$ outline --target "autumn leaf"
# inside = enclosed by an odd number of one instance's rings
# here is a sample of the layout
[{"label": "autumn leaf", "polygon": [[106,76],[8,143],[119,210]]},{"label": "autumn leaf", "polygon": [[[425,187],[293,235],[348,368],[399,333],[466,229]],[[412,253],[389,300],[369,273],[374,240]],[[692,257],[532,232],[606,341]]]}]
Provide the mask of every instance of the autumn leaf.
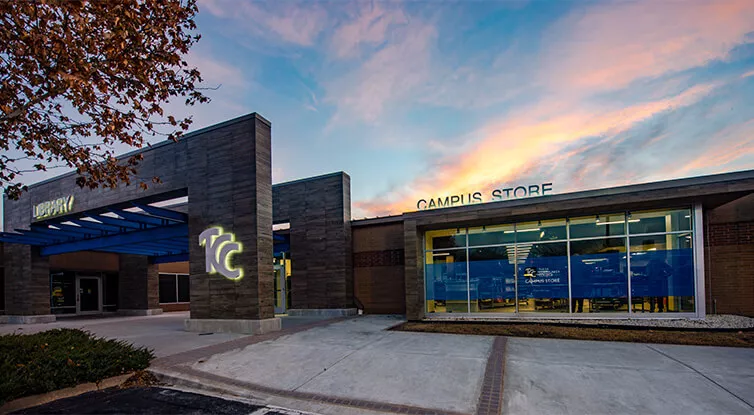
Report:
[{"label": "autumn leaf", "polygon": [[173,140],[190,127],[191,117],[180,119],[163,107],[174,97],[183,97],[187,106],[210,101],[196,86],[202,81],[199,71],[183,59],[199,38],[194,20],[197,12],[196,0],[120,0],[116,2],[92,1],[56,1],[52,2],[0,1],[0,150],[0,185],[10,199],[18,199],[26,189],[22,174],[32,169],[44,171],[54,167],[66,167],[77,171],[76,184],[83,188],[114,187],[136,180],[139,155],[118,159],[113,150],[118,143],[139,149],[146,143],[145,137],[159,136]]}]

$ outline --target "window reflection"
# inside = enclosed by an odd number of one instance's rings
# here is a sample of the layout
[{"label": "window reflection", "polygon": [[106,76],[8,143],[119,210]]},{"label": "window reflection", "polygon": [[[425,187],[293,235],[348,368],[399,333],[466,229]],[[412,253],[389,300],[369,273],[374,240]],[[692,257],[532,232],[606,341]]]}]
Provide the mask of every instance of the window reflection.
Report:
[{"label": "window reflection", "polygon": [[693,256],[691,246],[691,233],[686,234],[677,234],[630,237],[631,265],[632,306],[634,312],[694,312],[694,283]]},{"label": "window reflection", "polygon": [[468,312],[468,303],[466,261],[466,249],[456,249],[454,250],[442,250],[426,253],[425,258],[426,294],[427,312]]},{"label": "window reflection", "polygon": [[532,242],[558,240],[565,240],[567,235],[565,219],[560,219],[556,220],[550,220],[520,223],[516,225],[516,243],[527,242]]},{"label": "window reflection", "polygon": [[632,212],[628,220],[629,224],[629,233],[633,234],[660,233],[678,231],[687,231],[691,230],[691,211],[687,209],[679,210],[658,210],[638,212]]},{"label": "window reflection", "polygon": [[515,242],[515,228],[513,224],[507,224],[509,225],[490,226],[486,226],[468,229],[469,246],[497,245],[506,244],[511,244]]},{"label": "window reflection", "polygon": [[628,288],[626,246],[626,238],[612,238],[607,239],[584,240],[571,242],[571,280],[572,312],[576,313],[591,312],[628,312]]},{"label": "window reflection", "polygon": [[466,241],[465,228],[458,228],[456,229],[430,231],[425,234],[426,244],[426,250],[466,247]]},{"label": "window reflection", "polygon": [[572,218],[570,220],[570,238],[573,239],[597,237],[608,237],[625,235],[625,215],[622,213],[618,214],[606,214]]}]

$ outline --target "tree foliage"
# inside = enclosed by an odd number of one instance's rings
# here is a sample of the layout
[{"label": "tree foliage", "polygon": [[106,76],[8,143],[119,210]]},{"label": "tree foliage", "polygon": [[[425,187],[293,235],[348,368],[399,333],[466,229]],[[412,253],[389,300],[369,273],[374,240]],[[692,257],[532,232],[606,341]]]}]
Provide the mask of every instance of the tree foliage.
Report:
[{"label": "tree foliage", "polygon": [[[30,1],[0,1],[0,185],[11,199],[18,199],[24,190],[23,173],[61,166],[76,169],[78,186],[93,188],[101,186],[113,188],[122,183],[130,184],[137,172],[140,155],[120,160],[115,157],[114,145],[123,144],[140,149],[151,136],[163,136],[176,141],[189,126],[192,118],[178,118],[167,113],[164,106],[175,98],[189,105],[209,101],[197,86],[202,80],[199,71],[187,63],[185,57],[191,47],[200,37],[195,31],[196,0]],[[138,179],[142,188],[149,186],[146,180]]]}]

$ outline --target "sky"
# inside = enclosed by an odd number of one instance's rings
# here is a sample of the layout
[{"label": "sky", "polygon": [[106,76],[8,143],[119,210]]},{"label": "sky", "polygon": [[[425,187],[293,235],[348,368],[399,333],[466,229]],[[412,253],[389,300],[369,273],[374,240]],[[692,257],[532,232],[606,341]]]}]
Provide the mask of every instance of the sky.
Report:
[{"label": "sky", "polygon": [[187,58],[202,72],[212,103],[190,108],[196,129],[256,111],[272,122],[274,183],[343,170],[351,176],[353,218],[380,216],[415,210],[417,199],[488,190],[515,185],[551,182],[555,193],[567,192],[754,168],[754,0],[628,1],[360,1],[356,2],[200,0],[196,22],[202,38]]}]

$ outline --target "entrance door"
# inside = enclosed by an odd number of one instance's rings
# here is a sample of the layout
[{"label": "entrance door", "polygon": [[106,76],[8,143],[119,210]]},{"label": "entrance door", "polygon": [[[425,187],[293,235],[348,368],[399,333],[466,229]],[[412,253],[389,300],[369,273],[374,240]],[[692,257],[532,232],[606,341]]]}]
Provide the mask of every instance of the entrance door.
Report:
[{"label": "entrance door", "polygon": [[77,276],[77,313],[82,314],[93,313],[97,313],[101,312],[101,281],[99,277],[93,277]]},{"label": "entrance door", "polygon": [[274,286],[275,290],[274,307],[274,312],[278,314],[282,314],[286,312],[287,308],[287,292],[285,273],[285,269],[283,265],[275,264],[274,267]]}]

